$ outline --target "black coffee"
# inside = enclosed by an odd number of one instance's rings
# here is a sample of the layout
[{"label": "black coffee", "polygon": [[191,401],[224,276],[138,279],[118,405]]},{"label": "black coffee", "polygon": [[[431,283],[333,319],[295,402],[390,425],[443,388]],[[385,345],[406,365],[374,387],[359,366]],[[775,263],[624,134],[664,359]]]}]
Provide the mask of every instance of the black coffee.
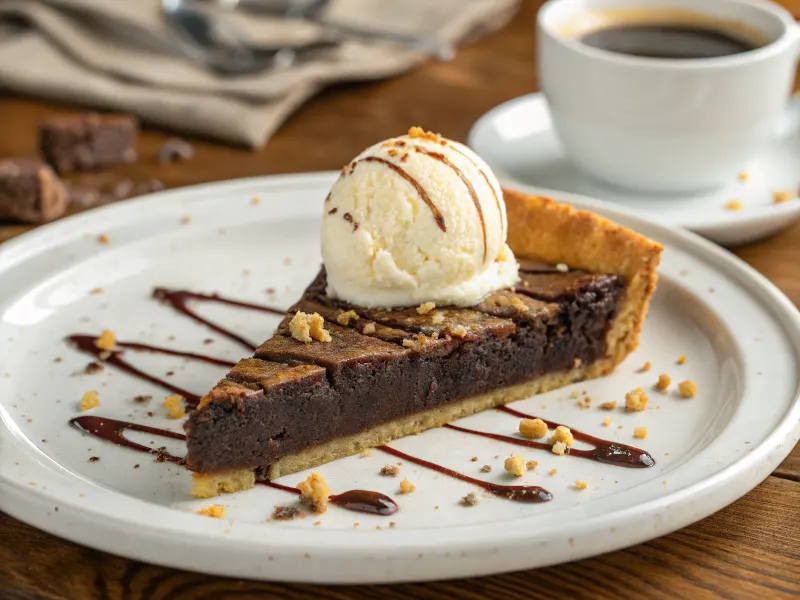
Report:
[{"label": "black coffee", "polygon": [[760,45],[736,36],[721,29],[683,24],[673,25],[644,24],[626,23],[597,30],[581,35],[580,40],[589,46],[613,52],[642,57],[672,59],[695,59],[720,57],[738,54],[759,48]]}]

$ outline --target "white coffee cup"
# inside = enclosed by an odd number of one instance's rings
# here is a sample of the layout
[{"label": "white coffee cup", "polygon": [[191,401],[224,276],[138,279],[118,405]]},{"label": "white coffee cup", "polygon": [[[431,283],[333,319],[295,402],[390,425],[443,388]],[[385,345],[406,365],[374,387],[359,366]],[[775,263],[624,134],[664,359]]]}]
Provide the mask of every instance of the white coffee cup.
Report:
[{"label": "white coffee cup", "polygon": [[[775,134],[777,123],[784,111],[792,89],[800,48],[800,27],[786,10],[769,0],[549,0],[538,13],[538,27],[540,84],[549,104],[553,122],[566,151],[577,166],[594,177],[630,189],[651,192],[690,192],[717,187],[732,180]],[[612,19],[630,10],[652,15],[661,10],[695,14],[705,21],[740,27],[751,35],[760,35],[762,46],[746,52],[719,57],[678,59],[646,58],[595,48],[579,41],[580,31],[587,31],[589,19]]]}]

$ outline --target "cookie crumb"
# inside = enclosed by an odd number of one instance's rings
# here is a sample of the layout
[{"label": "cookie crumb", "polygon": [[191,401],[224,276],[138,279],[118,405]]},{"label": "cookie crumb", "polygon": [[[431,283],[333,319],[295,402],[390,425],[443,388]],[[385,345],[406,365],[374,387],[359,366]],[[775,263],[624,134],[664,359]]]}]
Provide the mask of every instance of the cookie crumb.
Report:
[{"label": "cookie crumb", "polygon": [[184,417],[186,413],[186,410],[182,403],[183,397],[178,394],[173,394],[166,397],[162,405],[168,412],[168,417],[171,419],[179,419]]},{"label": "cookie crumb", "polygon": [[482,466],[481,471],[485,473],[488,473],[492,471],[492,466],[487,464]]},{"label": "cookie crumb", "polygon": [[608,417],[607,417],[603,419],[602,424],[603,426],[608,427],[612,423],[612,419]]},{"label": "cookie crumb", "polygon": [[725,208],[728,210],[734,211],[738,211],[742,210],[743,206],[741,201],[737,200],[732,200],[727,203],[726,202]]},{"label": "cookie crumb", "polygon": [[152,396],[148,395],[138,395],[133,398],[133,402],[140,404],[143,404],[149,402],[152,398]]},{"label": "cookie crumb", "polygon": [[393,522],[389,522],[389,528],[395,528],[396,526],[396,522],[392,521]]},{"label": "cookie crumb", "polygon": [[361,451],[359,455],[361,458],[365,458],[370,456],[373,454],[373,450],[370,448],[366,448]]},{"label": "cookie crumb", "polygon": [[292,337],[297,340],[304,343],[311,343],[313,339],[322,342],[331,342],[332,339],[330,333],[324,329],[324,320],[322,316],[317,313],[309,314],[302,312],[297,312],[290,322],[289,327]]},{"label": "cookie crumb", "polygon": [[397,466],[389,465],[388,464],[382,467],[380,471],[380,475],[387,476],[395,477],[399,474],[400,470]]},{"label": "cookie crumb", "polygon": [[108,244],[112,241],[109,235],[105,233],[103,233],[98,236],[99,243],[103,244]]},{"label": "cookie crumb", "polygon": [[779,204],[787,202],[794,197],[794,192],[787,190],[782,190],[773,192],[773,197],[774,203]]},{"label": "cookie crumb", "polygon": [[567,445],[563,442],[558,442],[554,443],[551,449],[552,453],[557,455],[562,456],[567,453]]},{"label": "cookie crumb", "polygon": [[570,393],[570,398],[573,399],[577,399],[581,396],[580,395],[579,391],[575,390]]},{"label": "cookie crumb", "polygon": [[648,431],[647,427],[643,426],[638,426],[634,428],[634,437],[638,439],[644,439],[648,436]]},{"label": "cookie crumb", "polygon": [[[408,494],[413,492],[416,490],[416,486],[407,479],[403,479],[400,483],[399,488],[400,486],[400,494]],[[390,526],[392,526],[391,524],[390,522]]]},{"label": "cookie crumb", "polygon": [[557,470],[556,468],[553,468],[548,471],[548,473],[551,477],[552,476],[556,475],[558,471]]},{"label": "cookie crumb", "polygon": [[697,390],[697,386],[695,382],[691,380],[686,380],[678,383],[678,388],[680,395],[684,398],[693,398],[696,394]]},{"label": "cookie crumb", "polygon": [[352,310],[347,311],[342,313],[336,317],[336,322],[343,326],[348,326],[351,321],[357,321],[360,317],[356,312]]},{"label": "cookie crumb", "polygon": [[648,361],[642,365],[638,371],[642,373],[650,371],[651,367],[652,367],[651,363]]},{"label": "cookie crumb", "polygon": [[251,204],[254,205],[258,205],[261,203],[261,199],[260,196],[255,195],[251,200]]},{"label": "cookie crumb", "polygon": [[440,142],[441,138],[440,134],[434,133],[430,131],[424,131],[421,127],[413,126],[408,131],[408,136],[414,139],[421,139],[436,142]]},{"label": "cookie crumb", "polygon": [[537,468],[539,464],[538,461],[534,460],[530,460],[526,462],[526,469],[529,471],[533,470]]},{"label": "cookie crumb", "polygon": [[91,290],[89,291],[90,295],[96,295],[104,293],[104,289],[102,287],[98,287]]},{"label": "cookie crumb", "polygon": [[88,462],[94,463],[100,460],[100,457],[96,456],[91,456],[88,460]]},{"label": "cookie crumb", "polygon": [[292,520],[301,516],[301,511],[295,507],[283,506],[276,506],[271,516],[271,520],[281,521],[285,521]]},{"label": "cookie crumb", "polygon": [[309,505],[312,511],[317,514],[322,514],[327,510],[328,500],[332,492],[328,486],[323,476],[317,472],[313,472],[306,480],[298,483],[296,487],[301,491],[301,501]]},{"label": "cookie crumb", "polygon": [[607,401],[609,402],[604,402],[598,405],[598,408],[601,410],[610,411],[615,409],[617,405],[617,401]]},{"label": "cookie crumb", "polygon": [[542,419],[536,418],[534,419],[522,419],[519,424],[519,433],[526,437],[533,439],[537,439],[547,436],[548,428],[545,422]]},{"label": "cookie crumb", "polygon": [[223,518],[226,513],[226,508],[221,505],[210,505],[210,506],[202,508],[198,510],[198,514],[214,518]]},{"label": "cookie crumb", "polygon": [[191,215],[184,215],[181,219],[181,223],[183,224],[187,224],[191,223],[192,219]]},{"label": "cookie crumb", "polygon": [[94,345],[101,350],[109,352],[115,348],[116,344],[116,337],[115,333],[111,330],[104,330],[95,340]]},{"label": "cookie crumb", "polygon": [[678,365],[682,365],[686,363],[687,362],[687,358],[685,355],[681,355],[676,361]]},{"label": "cookie crumb", "polygon": [[450,335],[454,337],[462,338],[466,336],[468,332],[467,328],[464,326],[459,324],[454,327],[451,327],[447,330]]},{"label": "cookie crumb", "polygon": [[478,504],[479,500],[475,492],[471,492],[462,498],[462,503],[466,506],[474,506]]},{"label": "cookie crumb", "polygon": [[424,315],[429,313],[436,308],[436,304],[433,302],[424,302],[417,307],[416,312],[420,315]]},{"label": "cookie crumb", "polygon": [[743,182],[748,181],[749,177],[749,173],[745,171],[741,171],[737,176],[738,180]]},{"label": "cookie crumb", "polygon": [[564,263],[558,263],[555,267],[557,271],[561,273],[565,273],[569,271],[569,266]]},{"label": "cookie crumb", "polygon": [[552,445],[558,442],[562,442],[568,446],[572,446],[574,443],[574,437],[571,431],[567,426],[559,425],[555,430],[554,434],[551,436],[549,440]]},{"label": "cookie crumb", "polygon": [[577,489],[579,490],[583,490],[587,488],[588,487],[588,483],[584,480],[578,479],[580,480],[575,480],[574,484]]},{"label": "cookie crumb", "polygon": [[376,330],[376,326],[375,323],[370,322],[372,323],[367,323],[364,327],[362,331],[365,335],[369,335],[374,334]]},{"label": "cookie crumb", "polygon": [[517,477],[521,477],[525,474],[526,468],[525,463],[521,456],[517,455],[513,455],[505,460],[504,467],[505,471]]},{"label": "cookie crumb", "polygon": [[86,411],[95,408],[100,405],[99,397],[98,396],[98,391],[88,391],[82,396],[80,404],[80,411]]},{"label": "cookie crumb", "polygon": [[655,387],[660,390],[667,390],[671,382],[671,378],[668,374],[662,373],[659,377]]},{"label": "cookie crumb", "polygon": [[642,411],[645,409],[649,399],[643,388],[639,387],[625,394],[626,408],[626,412],[635,412]]}]

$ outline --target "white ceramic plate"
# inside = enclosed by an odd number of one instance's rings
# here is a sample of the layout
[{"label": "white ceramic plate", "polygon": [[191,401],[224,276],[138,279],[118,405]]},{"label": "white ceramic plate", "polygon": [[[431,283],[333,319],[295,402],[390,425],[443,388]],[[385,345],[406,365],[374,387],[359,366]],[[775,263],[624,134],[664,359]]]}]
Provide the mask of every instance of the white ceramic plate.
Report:
[{"label": "white ceramic plate", "polygon": [[[228,508],[224,520],[200,516],[194,511],[213,502],[189,498],[190,479],[186,470],[84,435],[67,426],[85,390],[99,390],[101,405],[91,413],[181,430],[160,405],[166,391],[109,368],[96,375],[75,375],[89,360],[62,341],[66,334],[114,329],[119,338],[196,351],[234,360],[246,351],[149,297],[152,286],[163,285],[206,291],[284,307],[296,299],[318,268],[318,214],[335,174],[325,173],[232,181],[176,190],[86,213],[40,229],[0,248],[0,415],[0,509],[49,532],[106,551],[154,563],[224,575],[291,581],[369,583],[470,576],[540,566],[605,552],[662,535],[716,511],[756,485],[788,454],[798,437],[798,374],[800,319],[788,300],[758,274],[724,251],[692,235],[648,222],[610,205],[570,198],[662,242],[666,247],[659,286],[639,349],[611,376],[523,401],[515,406],[598,436],[645,447],[658,461],[651,469],[625,469],[513,446],[444,429],[393,442],[394,447],[488,481],[509,482],[501,463],[512,450],[540,463],[522,482],[543,485],[555,495],[547,504],[520,504],[478,493],[480,504],[466,508],[459,500],[474,487],[407,463],[400,473],[418,486],[414,494],[399,495],[397,478],[379,476],[379,468],[394,461],[378,451],[368,458],[351,457],[319,468],[335,492],[360,487],[394,496],[401,509],[392,517],[362,515],[331,507],[315,527],[315,517],[280,523],[267,521],[274,505],[295,503],[293,495],[264,487],[214,500]],[[172,382],[201,393],[219,379],[225,369],[163,357],[128,353],[139,367],[161,377],[173,370]],[[268,337],[278,318],[254,312],[208,305],[201,312],[256,341]],[[648,411],[630,414],[578,408],[570,392],[586,390],[595,403],[619,399],[636,385],[652,391]],[[462,420],[465,426],[514,435],[518,420],[495,410]],[[698,383],[694,400],[650,390],[660,372]],[[137,394],[153,394],[154,400],[142,407],[131,400]],[[632,438],[635,425],[650,429],[646,441]],[[297,474],[278,481],[293,486],[306,474]],[[653,364],[650,373],[636,372],[646,360]],[[589,488],[578,492],[575,479],[587,480]],[[97,242],[101,232],[111,236],[108,246]],[[611,427],[600,426],[606,415],[614,419]],[[682,353],[689,359],[682,367],[675,362]],[[480,473],[483,464],[493,465],[491,474]],[[167,448],[182,453],[180,441]]]},{"label": "white ceramic plate", "polygon": [[[788,191],[797,194],[800,180],[800,95],[793,98],[774,141],[761,156],[756,157],[746,171],[749,179],[742,181],[735,178],[724,188],[696,195],[645,195],[623,190],[589,177],[575,167],[567,157],[553,128],[547,103],[543,95],[537,93],[520,97],[499,105],[481,117],[472,128],[468,137],[468,145],[484,158],[505,184],[515,182],[552,190],[561,190],[603,199],[638,211],[645,216],[664,224],[685,227],[722,245],[736,245],[754,241],[773,234],[792,224],[800,215],[800,202],[796,198],[783,204],[774,204],[773,191]],[[743,208],[738,211],[727,210],[726,205],[733,200],[741,201]]]}]

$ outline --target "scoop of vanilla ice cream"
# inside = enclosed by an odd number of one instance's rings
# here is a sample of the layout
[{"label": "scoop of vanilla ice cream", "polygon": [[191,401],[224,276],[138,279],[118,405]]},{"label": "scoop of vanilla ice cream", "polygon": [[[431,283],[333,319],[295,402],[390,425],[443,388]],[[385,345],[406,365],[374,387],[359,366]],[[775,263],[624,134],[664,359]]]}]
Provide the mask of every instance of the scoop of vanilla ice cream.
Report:
[{"label": "scoop of vanilla ice cream", "polygon": [[506,243],[507,223],[501,187],[485,162],[464,145],[412,127],[407,135],[379,143],[365,150],[343,169],[325,202],[322,229],[322,253],[327,272],[329,296],[367,307],[407,307],[430,301],[440,305],[472,306],[478,303],[491,292],[514,285],[518,280],[518,264]]}]

